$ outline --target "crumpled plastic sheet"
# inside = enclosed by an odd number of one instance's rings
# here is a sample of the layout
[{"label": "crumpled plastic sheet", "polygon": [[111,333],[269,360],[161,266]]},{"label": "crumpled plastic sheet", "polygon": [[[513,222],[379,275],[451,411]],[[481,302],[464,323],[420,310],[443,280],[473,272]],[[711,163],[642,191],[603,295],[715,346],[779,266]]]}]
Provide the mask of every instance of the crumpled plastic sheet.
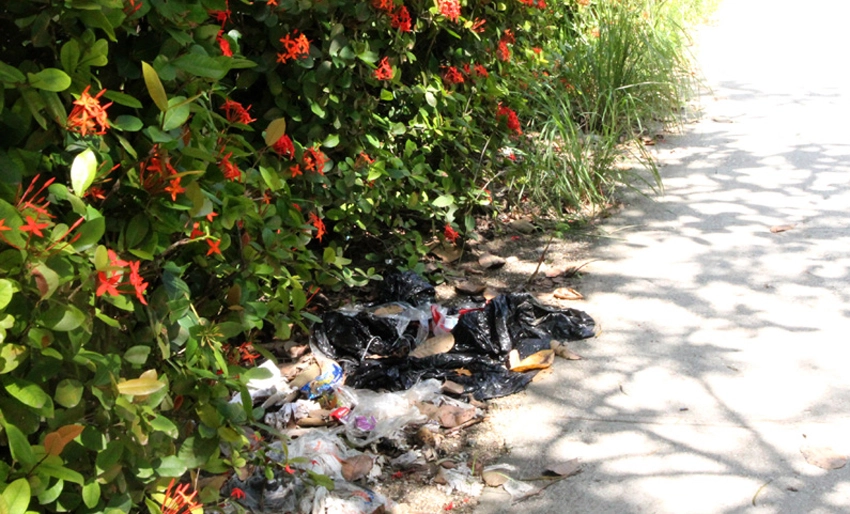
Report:
[{"label": "crumpled plastic sheet", "polygon": [[455,345],[449,352],[422,358],[409,357],[409,353],[427,338],[432,309],[425,301],[433,301],[433,289],[416,274],[408,273],[388,276],[386,288],[379,298],[392,303],[393,309],[383,309],[381,305],[354,311],[334,311],[326,313],[313,330],[313,352],[338,361],[345,373],[346,384],[352,387],[394,391],[404,390],[425,379],[451,380],[463,386],[464,390],[479,401],[512,394],[525,388],[536,372],[515,373],[505,367],[509,352],[516,349],[521,359],[549,347],[552,339],[568,341],[592,337],[595,333],[595,322],[588,314],[576,309],[559,309],[542,305],[531,294],[510,294],[498,296],[478,308],[464,310],[451,331]]}]

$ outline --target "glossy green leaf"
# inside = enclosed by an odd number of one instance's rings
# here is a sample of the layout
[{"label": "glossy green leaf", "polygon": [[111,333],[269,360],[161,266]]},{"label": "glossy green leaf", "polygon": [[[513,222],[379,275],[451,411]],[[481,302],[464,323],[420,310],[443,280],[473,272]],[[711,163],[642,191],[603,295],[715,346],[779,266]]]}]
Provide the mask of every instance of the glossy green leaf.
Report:
[{"label": "glossy green leaf", "polygon": [[19,365],[25,361],[28,355],[28,349],[25,345],[11,344],[2,344],[0,347],[0,374],[8,373],[15,370]]},{"label": "glossy green leaf", "polygon": [[14,287],[11,281],[4,279],[0,279],[0,310],[4,309],[10,302],[13,296],[14,292]]},{"label": "glossy green leaf", "polygon": [[76,237],[72,245],[76,251],[84,251],[89,249],[99,242],[105,231],[106,221],[104,217],[98,217],[85,222],[76,230]]},{"label": "glossy green leaf", "polygon": [[163,416],[158,416],[150,421],[151,428],[156,431],[165,433],[167,435],[172,438],[177,438],[179,434],[178,428],[172,421],[167,418]]},{"label": "glossy green leaf", "polygon": [[129,115],[120,115],[113,120],[112,121],[112,126],[117,129],[129,132],[135,132],[141,130],[144,126],[142,121],[137,117]]},{"label": "glossy green leaf", "polygon": [[62,304],[54,303],[47,312],[42,315],[42,321],[46,327],[55,331],[66,332],[76,329],[84,322],[86,318],[85,314],[76,307],[70,304]]},{"label": "glossy green leaf", "polygon": [[62,66],[67,73],[73,74],[76,70],[80,60],[81,54],[79,43],[76,39],[71,39],[63,45],[60,51],[60,59]]},{"label": "glossy green leaf", "polygon": [[82,496],[83,502],[87,507],[91,509],[98,505],[101,497],[101,491],[99,483],[95,480],[91,480],[84,485],[82,489]]},{"label": "glossy green leaf", "polygon": [[49,404],[52,405],[49,395],[43,391],[41,387],[33,383],[17,378],[7,378],[4,384],[4,388],[8,394],[25,405],[35,409],[41,409]]},{"label": "glossy green leaf", "polygon": [[182,458],[172,455],[161,458],[155,467],[157,474],[162,477],[181,477],[188,469]]},{"label": "glossy green leaf", "polygon": [[151,352],[151,347],[143,345],[137,345],[129,348],[124,354],[123,358],[132,364],[139,365],[145,364]]},{"label": "glossy green leaf", "polygon": [[441,195],[436,198],[431,204],[435,207],[442,208],[454,205],[455,201],[453,195]]},{"label": "glossy green leaf", "polygon": [[144,79],[149,95],[159,109],[164,112],[168,110],[168,99],[164,88],[155,69],[146,62],[142,62],[142,67]]},{"label": "glossy green leaf", "polygon": [[35,464],[36,458],[32,448],[23,432],[17,426],[2,421],[3,427],[6,433],[9,449],[12,455],[13,460],[28,466]]},{"label": "glossy green leaf", "polygon": [[2,499],[4,500],[8,514],[25,514],[28,509],[30,503],[31,493],[29,482],[24,478],[19,478],[8,485],[2,493]]},{"label": "glossy green leaf", "polygon": [[27,73],[28,83],[34,88],[41,89],[48,91],[59,92],[64,91],[70,87],[71,83],[71,79],[69,75],[63,71],[55,68],[47,68],[37,73]]},{"label": "glossy green leaf", "polygon": [[54,400],[63,407],[68,408],[72,408],[78,405],[82,398],[84,389],[83,385],[79,380],[73,379],[64,379],[58,383],[54,395]]},{"label": "glossy green leaf", "polygon": [[71,182],[74,193],[78,196],[82,197],[96,176],[98,164],[96,154],[89,148],[77,155],[74,159],[71,166]]},{"label": "glossy green leaf", "polygon": [[16,67],[12,66],[0,61],[0,81],[10,84],[21,84],[25,82],[26,78],[23,73],[19,71]]},{"label": "glossy green leaf", "polygon": [[284,118],[278,118],[270,122],[266,130],[265,139],[266,146],[272,146],[286,133],[286,122]]},{"label": "glossy green leaf", "polygon": [[133,108],[142,108],[143,106],[141,102],[133,96],[123,93],[116,91],[108,90],[103,94],[104,98],[112,101],[117,104],[122,105]]},{"label": "glossy green leaf", "polygon": [[195,76],[216,80],[220,80],[226,75],[230,68],[228,61],[217,58],[210,57],[196,53],[188,53],[172,61],[174,66],[182,70]]}]

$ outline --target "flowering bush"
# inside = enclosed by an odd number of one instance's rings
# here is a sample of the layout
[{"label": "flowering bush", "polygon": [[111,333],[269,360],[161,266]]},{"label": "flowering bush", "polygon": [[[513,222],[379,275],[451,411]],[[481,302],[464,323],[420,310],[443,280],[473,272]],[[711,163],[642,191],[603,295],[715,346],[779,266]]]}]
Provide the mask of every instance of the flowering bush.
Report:
[{"label": "flowering bush", "polygon": [[[470,226],[472,220],[457,213],[489,197],[481,189],[501,142],[522,132],[505,87],[512,75],[511,47],[535,40],[530,30],[542,4],[406,0],[296,2],[284,0],[251,3],[222,0],[75,0],[47,3],[29,0],[10,3],[0,17],[4,51],[0,63],[0,125],[0,324],[0,380],[7,394],[0,398],[0,511],[129,509],[145,503],[152,512],[173,512],[218,499],[218,480],[197,481],[199,470],[213,476],[247,466],[252,442],[244,428],[262,417],[262,410],[230,401],[234,393],[247,400],[246,382],[265,375],[254,363],[263,351],[260,342],[289,336],[315,319],[308,307],[317,290],[363,283],[377,274],[368,264],[394,258],[395,265],[415,268],[430,236],[458,239],[454,226]],[[198,495],[173,479],[188,476]]]}]

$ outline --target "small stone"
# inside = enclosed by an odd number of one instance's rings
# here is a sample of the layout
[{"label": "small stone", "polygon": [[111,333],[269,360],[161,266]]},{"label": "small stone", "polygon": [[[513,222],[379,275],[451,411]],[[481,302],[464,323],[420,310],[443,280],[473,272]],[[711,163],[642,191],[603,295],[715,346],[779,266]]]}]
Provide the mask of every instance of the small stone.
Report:
[{"label": "small stone", "polygon": [[478,261],[480,266],[486,269],[492,269],[499,268],[505,265],[506,261],[501,257],[488,253],[484,253],[479,257]]},{"label": "small stone", "polygon": [[468,280],[460,283],[455,286],[455,289],[460,293],[473,296],[476,295],[480,295],[486,289],[486,285],[475,281]]}]

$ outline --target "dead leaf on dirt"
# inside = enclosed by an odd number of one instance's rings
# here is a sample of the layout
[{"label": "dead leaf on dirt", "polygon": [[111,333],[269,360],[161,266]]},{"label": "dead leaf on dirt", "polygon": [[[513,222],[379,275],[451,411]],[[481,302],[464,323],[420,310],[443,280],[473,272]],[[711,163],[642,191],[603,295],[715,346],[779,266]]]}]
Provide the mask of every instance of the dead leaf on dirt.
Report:
[{"label": "dead leaf on dirt", "polygon": [[355,481],[368,475],[373,466],[372,458],[367,455],[358,455],[342,461],[341,462],[341,472],[346,481]]},{"label": "dead leaf on dirt", "polygon": [[567,287],[562,287],[554,290],[553,294],[555,298],[566,300],[580,300],[584,298],[582,294],[571,288]]},{"label": "dead leaf on dirt", "polygon": [[445,404],[439,407],[438,418],[441,426],[445,428],[452,428],[468,421],[475,417],[475,408],[464,408],[452,405]]},{"label": "dead leaf on dirt", "polygon": [[514,365],[512,364],[510,370],[517,372],[522,372],[537,369],[549,368],[554,362],[555,355],[553,350],[542,350],[527,357]]},{"label": "dead leaf on dirt", "polygon": [[458,396],[462,395],[465,390],[464,386],[455,382],[447,380],[447,381],[443,383],[441,390],[443,392],[451,395]]},{"label": "dead leaf on dirt", "polygon": [[509,225],[511,229],[515,230],[521,233],[530,234],[536,231],[537,227],[532,223],[526,220],[520,220],[512,220]]},{"label": "dead leaf on dirt", "polygon": [[479,257],[478,262],[480,266],[486,269],[492,269],[499,268],[505,265],[506,262],[504,258],[488,253],[484,253]]},{"label": "dead leaf on dirt", "polygon": [[581,356],[570,351],[568,348],[567,344],[553,339],[550,343],[551,348],[557,356],[561,357],[568,360],[581,360]]},{"label": "dead leaf on dirt", "polygon": [[787,231],[792,229],[796,227],[796,224],[792,224],[790,225],[779,225],[773,226],[770,228],[770,232],[773,233],[779,233]]},{"label": "dead leaf on dirt", "polygon": [[486,289],[486,285],[475,281],[468,280],[460,283],[455,286],[455,289],[460,293],[470,295],[480,295]]},{"label": "dead leaf on dirt", "polygon": [[800,451],[808,463],[823,469],[838,469],[844,467],[847,462],[847,456],[838,453],[830,447],[826,446],[821,446],[805,445],[800,448]]},{"label": "dead leaf on dirt", "polygon": [[442,260],[447,263],[453,262],[459,259],[462,254],[462,249],[454,245],[447,245],[442,243],[432,248],[431,252]]},{"label": "dead leaf on dirt", "polygon": [[409,355],[416,358],[422,358],[434,355],[445,353],[452,349],[454,345],[454,336],[450,333],[446,333],[428,339],[411,351]]},{"label": "dead leaf on dirt", "polygon": [[481,475],[484,482],[487,486],[492,487],[498,487],[502,485],[507,482],[510,478],[509,476],[499,471],[491,470],[484,470]]},{"label": "dead leaf on dirt", "polygon": [[538,383],[546,379],[554,373],[551,367],[539,370],[532,379],[532,383]]},{"label": "dead leaf on dirt", "polygon": [[577,458],[565,462],[551,465],[544,470],[544,475],[549,476],[557,476],[566,478],[567,477],[575,475],[581,471],[581,464]]}]

